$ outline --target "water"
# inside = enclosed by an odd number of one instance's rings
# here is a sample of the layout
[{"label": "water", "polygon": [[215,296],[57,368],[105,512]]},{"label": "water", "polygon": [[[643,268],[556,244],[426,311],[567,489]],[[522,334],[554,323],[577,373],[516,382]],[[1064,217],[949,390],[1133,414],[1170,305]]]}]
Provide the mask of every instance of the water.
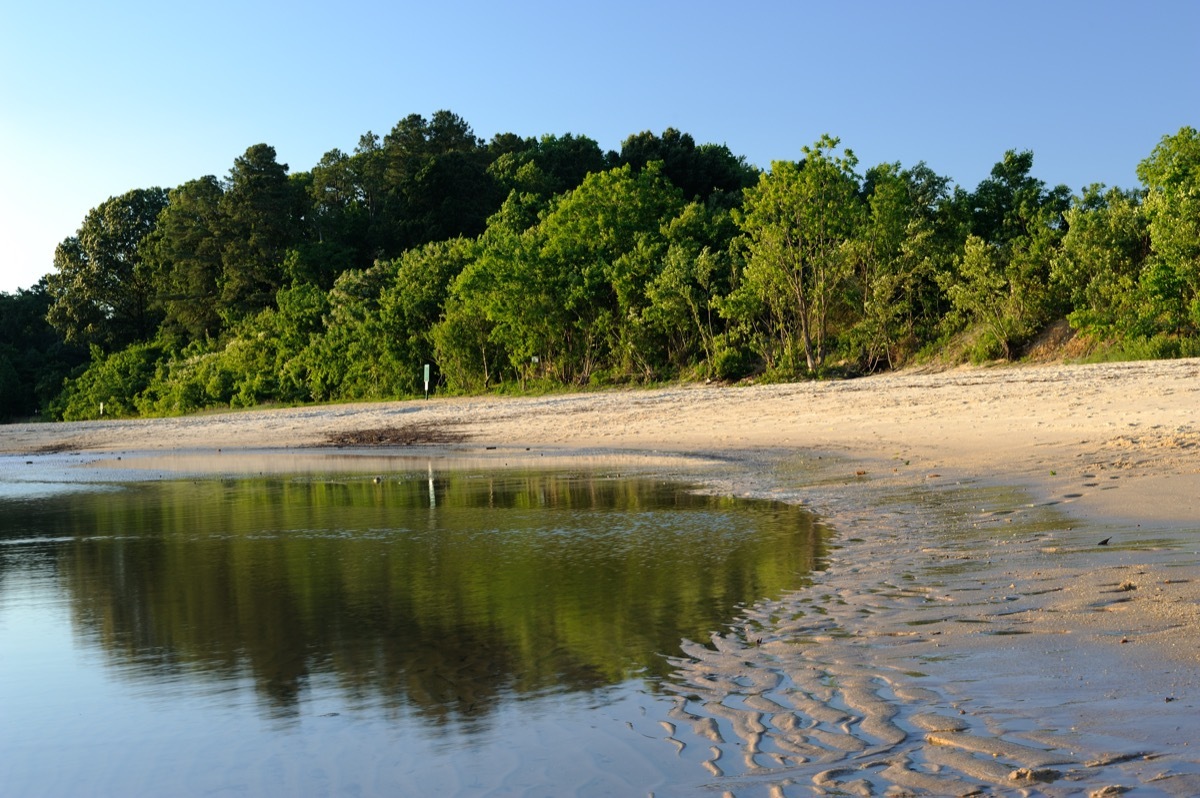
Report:
[{"label": "water", "polygon": [[660,794],[683,793],[698,773],[653,731],[671,703],[663,689],[682,638],[702,641],[735,621],[740,607],[793,590],[820,561],[821,543],[805,513],[788,505],[697,495],[669,482],[578,474],[448,472],[389,475],[381,481],[355,474],[15,487],[0,493],[0,788],[4,795],[203,795]]}]

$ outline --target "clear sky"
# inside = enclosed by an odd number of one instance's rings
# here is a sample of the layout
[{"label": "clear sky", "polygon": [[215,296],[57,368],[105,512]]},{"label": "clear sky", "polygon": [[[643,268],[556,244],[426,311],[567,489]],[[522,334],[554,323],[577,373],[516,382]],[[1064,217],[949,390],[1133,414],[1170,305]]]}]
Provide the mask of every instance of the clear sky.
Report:
[{"label": "clear sky", "polygon": [[1036,177],[1077,190],[1092,182],[1133,187],[1136,166],[1163,136],[1200,123],[1200,2],[1155,0],[806,2],[607,0],[603,2],[431,2],[207,0],[203,2],[0,0],[0,292],[29,287],[51,269],[55,245],[75,232],[89,209],[132,188],[171,187],[210,173],[222,177],[250,144],[268,142],[292,171],[307,171],[331,148],[351,151],[367,130],[383,135],[405,115],[447,109],[463,117],[485,140],[497,133],[587,135],[612,150],[629,134],[675,127],[703,142],[723,143],[756,165],[794,158],[825,131],[837,136],[860,157],[860,169],[888,160],[911,166],[922,160],[963,187],[974,188],[1007,149],[1031,149]]}]

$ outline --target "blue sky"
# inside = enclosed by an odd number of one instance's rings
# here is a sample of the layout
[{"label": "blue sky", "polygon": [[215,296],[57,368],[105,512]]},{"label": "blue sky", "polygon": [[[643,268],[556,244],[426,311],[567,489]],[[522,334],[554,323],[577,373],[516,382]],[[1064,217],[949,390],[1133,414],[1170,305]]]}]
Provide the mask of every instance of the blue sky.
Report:
[{"label": "blue sky", "polygon": [[1038,178],[1077,190],[1092,182],[1134,187],[1136,166],[1164,135],[1200,121],[1200,2],[801,2],[560,2],[270,2],[215,0],[201,3],[0,1],[0,292],[30,286],[51,269],[55,244],[74,233],[91,207],[133,188],[174,185],[208,174],[223,176],[247,146],[266,141],[294,171],[308,170],[332,147],[350,151],[368,129],[382,135],[407,114],[455,111],[485,140],[497,133],[587,135],[612,150],[630,133],[676,127],[702,142],[723,143],[756,165],[800,157],[801,147],[829,131],[860,157],[860,169],[883,161],[925,162],[963,187],[974,188],[1007,149],[1031,149]]}]

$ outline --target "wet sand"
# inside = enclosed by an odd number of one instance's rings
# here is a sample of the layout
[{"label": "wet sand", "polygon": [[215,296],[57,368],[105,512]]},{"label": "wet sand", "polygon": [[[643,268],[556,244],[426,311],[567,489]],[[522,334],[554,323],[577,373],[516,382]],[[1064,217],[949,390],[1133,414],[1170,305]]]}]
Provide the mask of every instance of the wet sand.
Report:
[{"label": "wet sand", "polygon": [[[500,467],[576,464],[680,474],[721,492],[804,503],[833,530],[835,551],[812,585],[782,599],[748,608],[733,631],[688,644],[675,662],[677,703],[670,719],[638,731],[661,739],[665,754],[693,762],[707,788],[733,795],[856,794],[1200,794],[1200,360],[1085,366],[1032,366],[897,374],[843,382],[750,386],[699,386],[530,398],[481,398],[267,410],[166,419],[0,427],[0,453],[78,452],[101,465],[166,470],[290,470],[314,458],[404,456],[408,462]],[[396,461],[357,459],[358,467],[376,470]]]}]

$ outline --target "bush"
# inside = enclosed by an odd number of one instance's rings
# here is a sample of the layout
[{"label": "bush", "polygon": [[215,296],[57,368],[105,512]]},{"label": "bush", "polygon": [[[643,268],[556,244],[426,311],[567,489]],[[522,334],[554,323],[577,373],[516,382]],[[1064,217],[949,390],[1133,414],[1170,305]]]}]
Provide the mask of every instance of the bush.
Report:
[{"label": "bush", "polygon": [[1005,345],[990,331],[982,331],[968,347],[967,352],[969,360],[972,364],[977,365],[1006,357]]},{"label": "bush", "polygon": [[1200,357],[1200,338],[1190,337],[1182,337],[1160,333],[1153,336],[1132,338],[1120,340],[1093,356],[1088,358],[1088,362],[1112,362]]},{"label": "bush", "polygon": [[93,349],[91,364],[79,377],[69,383],[53,409],[55,415],[65,420],[78,420],[137,415],[143,394],[153,382],[165,353],[158,343],[151,342],[132,345],[126,349],[104,356],[97,347]]},{"label": "bush", "polygon": [[754,358],[750,350],[740,343],[731,343],[728,336],[722,335],[714,338],[714,346],[712,367],[713,375],[718,379],[728,381],[735,381],[749,375],[754,369]]}]

